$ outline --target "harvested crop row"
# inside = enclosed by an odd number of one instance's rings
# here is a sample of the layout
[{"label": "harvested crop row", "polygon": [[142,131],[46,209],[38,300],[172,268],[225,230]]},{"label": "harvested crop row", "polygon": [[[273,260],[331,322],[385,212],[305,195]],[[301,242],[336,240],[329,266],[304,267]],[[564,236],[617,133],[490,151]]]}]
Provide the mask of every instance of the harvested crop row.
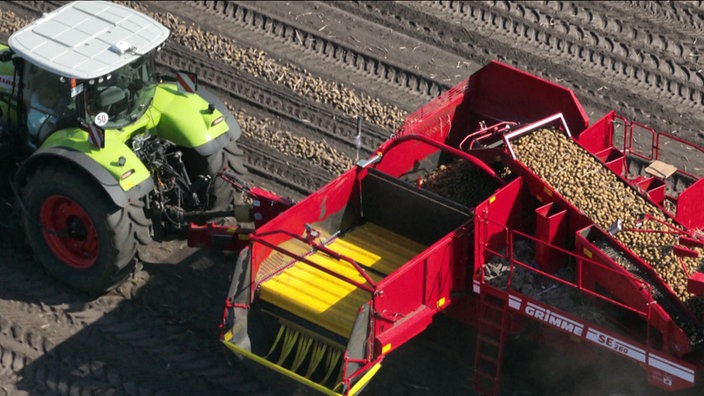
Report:
[{"label": "harvested crop row", "polygon": [[354,160],[338,150],[323,140],[317,141],[294,135],[290,132],[278,130],[271,120],[255,118],[244,111],[228,105],[228,109],[234,114],[242,129],[243,134],[270,147],[276,151],[307,160],[311,165],[322,169],[336,175],[343,173],[354,165]]},{"label": "harvested crop row", "polygon": [[195,51],[202,53],[215,60],[221,61],[235,68],[277,84],[285,86],[301,96],[311,98],[317,102],[329,104],[353,118],[363,114],[366,120],[388,130],[393,130],[401,125],[407,113],[394,106],[385,105],[378,99],[361,94],[335,81],[328,81],[314,76],[309,72],[291,64],[283,64],[271,58],[263,51],[239,46],[234,40],[202,29],[197,25],[189,23],[170,13],[162,14],[153,13],[137,2],[120,2],[125,5],[145,13],[168,27],[172,33],[171,40]]},{"label": "harvested crop row", "polygon": [[0,10],[0,31],[8,33],[11,33],[26,25],[29,21],[25,18],[21,18],[11,11],[7,10]]},{"label": "harvested crop row", "polygon": [[[701,270],[701,261],[695,258],[677,256],[673,250],[673,246],[679,243],[677,235],[666,233],[682,228],[665,215],[661,209],[644,198],[620,179],[593,156],[563,134],[553,129],[540,129],[517,139],[513,145],[517,158],[605,231],[609,230],[610,226],[621,219],[623,231],[614,236],[625,246],[652,266],[657,273],[682,301],[689,305],[698,318],[704,313],[702,301],[687,291],[687,272],[693,273]],[[647,214],[668,224],[667,226],[655,221],[647,221],[642,229],[655,232],[645,232],[631,231],[637,228],[638,215]],[[701,256],[703,249],[698,249]]]}]

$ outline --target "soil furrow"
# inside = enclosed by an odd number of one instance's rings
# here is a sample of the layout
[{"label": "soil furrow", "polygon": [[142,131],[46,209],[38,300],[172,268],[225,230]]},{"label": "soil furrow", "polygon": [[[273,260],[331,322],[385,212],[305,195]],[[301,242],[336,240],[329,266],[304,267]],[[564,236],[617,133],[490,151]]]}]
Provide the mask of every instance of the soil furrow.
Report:
[{"label": "soil furrow", "polygon": [[[554,15],[569,15],[563,21],[563,26],[569,25],[566,29],[575,29],[581,25],[598,32],[594,36],[602,38],[598,44],[605,49],[605,53],[613,53],[618,55],[617,59],[621,60],[625,63],[647,65],[659,79],[665,79],[672,82],[665,85],[672,86],[678,91],[682,102],[690,101],[694,104],[702,104],[702,94],[701,89],[704,84],[704,77],[701,73],[699,64],[690,55],[699,35],[687,34],[675,29],[670,24],[657,28],[658,34],[653,34],[653,20],[640,18],[638,14],[626,15],[620,10],[614,8],[624,5],[618,2],[610,3],[595,2],[587,5],[580,3],[562,3],[556,8],[543,6],[537,3],[526,3],[529,8],[545,10],[551,19],[551,23],[556,23]],[[655,78],[648,75],[640,76],[634,73],[633,78],[639,78],[642,83],[652,83]],[[622,59],[631,59],[630,63]]]},{"label": "soil furrow", "polygon": [[[600,8],[592,8],[585,4],[562,3],[556,8],[551,4],[545,6],[537,2],[529,2],[517,4],[506,2],[503,8],[508,10],[508,14],[525,20],[531,23],[533,32],[528,33],[542,44],[553,48],[562,45],[566,48],[584,43],[579,51],[589,48],[596,49],[602,59],[601,63],[615,71],[614,77],[626,78],[626,82],[667,90],[672,99],[695,108],[701,107],[704,82],[697,72],[698,66],[682,56],[683,51],[680,43],[695,41],[696,37],[687,37],[674,30],[664,34],[654,35],[650,33],[652,25],[633,17],[623,16],[606,8],[603,3],[595,3]],[[450,8],[458,8],[458,3],[451,3]],[[561,44],[557,40],[563,40],[568,44]]]},{"label": "soil furrow", "polygon": [[[197,286],[189,288],[168,287],[178,274],[153,270],[167,279],[159,282],[140,275],[107,295],[86,303],[81,298],[59,290],[61,286],[51,284],[45,276],[34,272],[38,267],[13,265],[0,266],[0,277],[3,281],[0,303],[0,318],[11,323],[10,331],[21,335],[20,340],[29,340],[38,343],[32,347],[62,361],[71,360],[78,367],[97,361],[107,369],[124,378],[132,378],[141,390],[146,383],[155,390],[164,389],[170,394],[187,394],[208,390],[215,392],[257,390],[260,386],[238,374],[227,375],[229,354],[218,344],[216,331],[219,318],[221,298],[220,293],[207,287],[215,282],[211,275],[205,276],[194,273],[187,277]],[[41,357],[21,368],[21,375],[37,370],[45,364],[51,366],[56,365]],[[68,370],[57,377],[68,384],[79,380]],[[179,376],[182,382],[176,381],[163,368],[168,366],[185,373]],[[135,362],[139,362],[141,377],[134,380]],[[214,275],[221,280],[223,291],[227,284],[227,276]],[[26,294],[26,289],[35,291],[32,298]],[[42,301],[40,305],[30,303],[35,299]],[[19,331],[18,328],[41,330]],[[210,301],[204,301],[206,295],[210,295]],[[83,351],[79,357],[73,351]]]},{"label": "soil furrow", "polygon": [[362,114],[367,119],[385,129],[395,129],[403,120],[405,113],[399,109],[381,102],[379,98],[364,95],[345,86],[338,81],[321,79],[297,65],[282,63],[268,56],[264,51],[250,48],[243,48],[230,38],[217,33],[206,31],[193,23],[189,24],[183,19],[170,14],[165,17],[161,14],[149,12],[141,3],[126,3],[151,15],[172,30],[171,40],[195,51],[205,54],[212,60],[225,62],[228,66],[241,69],[259,78],[290,88],[299,95],[319,102],[331,104],[352,118]]},{"label": "soil furrow", "polygon": [[[671,20],[664,21],[654,17],[649,13],[642,13],[634,12],[634,7],[624,2],[530,2],[525,5],[546,10],[546,14],[557,15],[571,22],[573,28],[579,26],[600,30],[604,36],[618,44],[610,48],[620,54],[630,54],[635,57],[642,51],[654,51],[678,61],[684,67],[694,70],[698,69],[696,59],[689,55],[697,48],[704,48],[704,43],[696,44],[697,39],[701,35],[701,31],[690,31],[679,23],[673,24]],[[685,4],[684,2],[668,4]]]},{"label": "soil furrow", "polygon": [[[382,83],[387,87],[419,95],[424,101],[436,96],[447,88],[447,85],[436,82],[433,78],[408,70],[405,65],[395,63],[381,57],[372,51],[384,53],[384,48],[377,48],[363,40],[367,45],[355,46],[349,43],[349,38],[341,34],[329,34],[333,29],[331,24],[325,24],[314,27],[306,26],[306,16],[314,14],[325,13],[326,17],[329,6],[323,3],[302,2],[285,11],[296,16],[293,20],[286,21],[279,18],[277,14],[281,9],[275,2],[222,2],[201,1],[188,4],[215,16],[224,19],[228,26],[236,26],[255,32],[259,37],[264,36],[273,41],[286,44],[290,51],[314,56],[318,61],[324,60],[340,68],[360,74],[365,88],[369,86],[370,79]],[[179,6],[179,3],[162,6],[171,9]],[[357,19],[351,15],[347,15],[346,19]],[[364,24],[364,20],[349,23]],[[380,29],[370,25],[369,29]],[[240,31],[235,35],[240,38]]]},{"label": "soil furrow", "polygon": [[[645,10],[649,13],[646,19],[660,21],[662,25],[677,26],[678,30],[685,31],[697,36],[701,37],[701,32],[704,31],[704,4],[700,1],[676,1],[664,2],[642,1],[628,1],[626,10],[633,13],[633,9],[640,10]],[[623,8],[622,4],[615,7]],[[699,42],[700,48],[704,43]]]},{"label": "soil furrow", "polygon": [[[79,357],[82,353],[82,349],[66,350],[65,343],[74,337],[73,329],[65,329],[57,330],[57,321],[43,318],[44,325],[37,326],[33,319],[39,312],[46,311],[46,305],[41,306],[5,300],[0,300],[0,363],[0,371],[15,378],[16,389],[33,394],[44,394],[51,392],[67,394],[71,391],[86,391],[103,393],[122,389],[123,393],[125,389],[111,384],[105,370],[92,370],[90,364],[77,364],[78,361],[85,361],[84,357]],[[79,373],[75,372],[77,367],[82,367]],[[26,315],[17,315],[22,311]]]},{"label": "soil furrow", "polygon": [[[502,2],[496,7],[490,7],[482,3],[462,3],[468,6],[451,8],[448,4],[426,6],[426,3],[413,3],[415,7],[427,13],[435,10],[437,19],[455,19],[456,23],[466,25],[469,21],[481,23],[476,25],[478,31],[485,31],[487,36],[491,34],[491,40],[506,45],[524,44],[528,48],[533,47],[536,53],[551,53],[550,59],[553,64],[559,64],[574,70],[575,63],[582,65],[578,70],[580,74],[595,81],[599,80],[612,91],[618,86],[627,87],[621,97],[632,97],[637,94],[642,108],[646,113],[675,115],[683,129],[687,128],[691,136],[698,129],[690,129],[693,125],[704,125],[704,120],[700,110],[702,97],[696,86],[685,86],[649,65],[648,60],[658,61],[654,53],[644,58],[645,62],[637,62],[611,55],[608,51],[599,48],[598,44],[604,41],[603,37],[585,27],[578,28],[579,36],[573,38],[563,34],[552,34],[548,28],[526,18],[520,4]],[[683,109],[680,102],[683,95],[687,100],[687,108]],[[637,85],[642,82],[647,83],[644,87]],[[690,95],[694,101],[688,100]],[[476,17],[479,12],[482,16]]]},{"label": "soil furrow", "polygon": [[[398,30],[464,56],[469,60],[481,64],[497,59],[573,89],[590,115],[599,118],[608,111],[614,109],[625,117],[643,122],[659,130],[674,131],[693,140],[704,124],[699,114],[668,104],[667,100],[644,100],[640,92],[646,90],[635,85],[612,84],[609,79],[604,79],[603,65],[591,64],[585,68],[576,69],[573,59],[561,59],[562,49],[556,54],[552,54],[549,48],[528,51],[526,45],[534,45],[523,33],[527,27],[518,20],[500,16],[506,14],[493,9],[480,8],[480,3],[463,3],[468,9],[475,10],[468,22],[463,14],[459,16],[453,11],[434,3],[414,2],[389,3],[385,2],[336,2],[335,5],[373,20],[384,21]],[[599,60],[593,50],[573,53],[576,58]]]},{"label": "soil furrow", "polygon": [[[299,96],[292,92],[246,75],[198,56],[188,49],[171,43],[160,53],[159,60],[166,66],[174,70],[187,68],[198,73],[199,78],[208,84],[233,97],[246,102],[250,105],[265,109],[274,115],[281,116],[300,123],[304,123],[308,136],[317,138],[324,136],[331,141],[335,141],[344,147],[354,147],[354,137],[357,132],[357,121],[329,106],[309,100],[308,98]],[[365,149],[369,152],[388,137],[388,133],[374,124],[366,124],[365,133],[371,138],[365,144]]]}]

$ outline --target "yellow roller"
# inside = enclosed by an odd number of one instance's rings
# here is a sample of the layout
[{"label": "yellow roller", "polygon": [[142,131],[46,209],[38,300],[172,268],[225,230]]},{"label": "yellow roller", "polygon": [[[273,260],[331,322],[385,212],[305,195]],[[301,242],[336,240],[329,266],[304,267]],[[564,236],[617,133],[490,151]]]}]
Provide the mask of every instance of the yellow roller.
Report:
[{"label": "yellow roller", "polygon": [[355,228],[341,237],[334,240],[329,247],[335,251],[346,256],[355,258],[356,261],[362,265],[387,275],[395,270],[425,249],[426,246],[394,233],[373,223],[366,223]]},{"label": "yellow roller", "polygon": [[[296,262],[285,270],[261,284],[259,298],[344,337],[348,337],[360,306],[370,299],[370,293],[302,262]],[[387,275],[411,259],[426,247],[372,223],[365,223],[329,243],[327,247],[336,252],[352,259],[363,267],[375,270],[369,272],[370,279],[377,282],[383,279],[378,273]],[[306,257],[306,259],[361,284],[366,283],[365,279],[349,262],[336,259],[322,252],[318,251]]]},{"label": "yellow roller", "polygon": [[[303,263],[297,263],[277,276],[263,283],[260,289],[260,298],[344,337],[348,337],[358,309],[362,304],[370,298],[369,293],[353,285]],[[307,259],[345,274],[359,282],[366,281],[349,264],[340,262],[321,253],[317,253]]]}]

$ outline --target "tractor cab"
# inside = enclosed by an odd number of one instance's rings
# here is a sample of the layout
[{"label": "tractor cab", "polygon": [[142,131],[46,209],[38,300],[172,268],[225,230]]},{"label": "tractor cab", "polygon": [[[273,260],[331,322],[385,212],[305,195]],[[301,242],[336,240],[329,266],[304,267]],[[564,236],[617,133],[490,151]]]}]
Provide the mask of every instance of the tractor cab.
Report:
[{"label": "tractor cab", "polygon": [[105,129],[120,129],[139,119],[147,110],[154,96],[157,84],[154,55],[169,35],[169,30],[158,22],[135,11],[106,2],[75,2],[48,14],[14,33],[7,42],[13,55],[14,73],[13,79],[20,83],[12,87],[18,130],[26,132],[27,141],[34,145],[40,145],[51,132],[65,127],[95,125]]},{"label": "tractor cab", "polygon": [[20,77],[22,88],[19,94],[21,99],[17,102],[23,105],[18,113],[21,121],[26,130],[29,141],[36,143],[43,141],[50,133],[59,128],[77,123],[79,118],[76,98],[70,96],[68,85],[60,76],[42,69],[31,64],[25,64]]}]

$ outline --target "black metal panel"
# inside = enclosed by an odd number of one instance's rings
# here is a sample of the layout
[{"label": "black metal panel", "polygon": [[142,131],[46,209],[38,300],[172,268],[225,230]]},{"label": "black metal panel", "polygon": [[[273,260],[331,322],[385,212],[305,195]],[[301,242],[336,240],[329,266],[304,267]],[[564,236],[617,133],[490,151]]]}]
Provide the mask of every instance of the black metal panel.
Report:
[{"label": "black metal panel", "polygon": [[425,245],[430,245],[471,218],[470,209],[438,195],[411,185],[374,169],[369,169],[369,173],[362,180],[362,192],[361,197],[362,217],[378,225]]}]

